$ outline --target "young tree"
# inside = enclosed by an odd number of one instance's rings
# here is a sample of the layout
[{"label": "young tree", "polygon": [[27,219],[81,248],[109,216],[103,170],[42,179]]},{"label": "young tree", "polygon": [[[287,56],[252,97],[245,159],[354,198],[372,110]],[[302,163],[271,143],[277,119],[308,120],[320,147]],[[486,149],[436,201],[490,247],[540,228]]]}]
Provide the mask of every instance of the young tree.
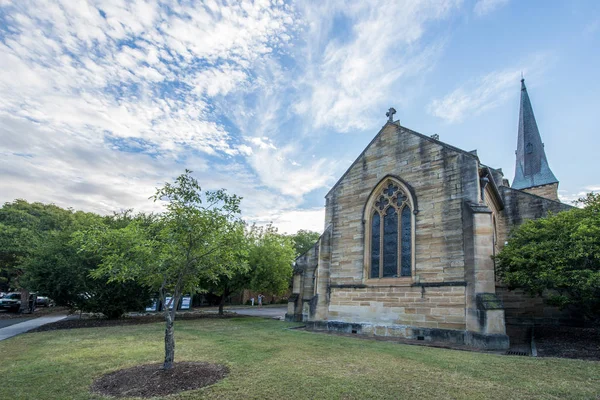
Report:
[{"label": "young tree", "polygon": [[227,270],[224,274],[219,276],[217,281],[210,284],[210,292],[220,296],[219,314],[223,316],[223,306],[226,297],[233,293],[246,289],[276,294],[283,294],[288,288],[290,279],[292,275],[292,266],[295,256],[295,250],[291,238],[277,233],[277,229],[269,225],[265,228],[253,226],[246,232],[244,244],[248,253],[243,254],[244,258],[238,261],[237,266]]},{"label": "young tree", "polygon": [[522,288],[531,295],[541,295],[545,292],[548,303],[561,307],[573,306],[589,318],[598,318],[600,314],[600,194],[590,194],[580,201],[584,208],[577,208],[550,215],[545,218],[527,221],[513,232],[507,244],[495,258],[498,277],[511,288]]},{"label": "young tree", "polygon": [[292,240],[287,236],[278,234],[277,229],[269,224],[266,228],[260,228],[254,227],[250,233],[250,243],[248,261],[250,269],[250,275],[249,288],[255,291],[262,291],[275,294],[282,294],[289,288],[289,284],[293,271],[292,265],[296,256],[296,252]]},{"label": "young tree", "polygon": [[207,291],[220,297],[218,313],[221,315],[225,314],[223,308],[227,297],[232,294],[247,288],[249,280],[249,267],[247,263],[247,241],[244,235],[244,231],[243,227],[239,227],[243,229],[237,230],[237,234],[243,235],[236,242],[236,244],[243,247],[235,252],[237,259],[231,263],[230,267],[223,270],[217,277],[212,277],[205,284]]},{"label": "young tree", "polygon": [[[135,221],[124,228],[90,232],[84,248],[97,250],[102,257],[102,264],[93,274],[97,276],[108,276],[110,281],[125,282],[131,280],[141,282],[158,292],[164,305],[165,327],[165,355],[163,369],[173,368],[175,349],[174,324],[176,307],[182,294],[201,290],[203,282],[215,281],[237,262],[243,249],[240,231],[244,227],[240,222],[239,196],[230,195],[224,190],[202,192],[200,185],[192,176],[191,171],[187,170],[172,183],[167,183],[151,198],[155,201],[166,201],[166,210],[150,223]],[[170,294],[171,300],[166,302]]]},{"label": "young tree", "polygon": [[300,230],[295,234],[291,235],[296,252],[296,256],[300,256],[310,249],[318,240],[320,238],[320,234],[316,232],[308,230]]}]

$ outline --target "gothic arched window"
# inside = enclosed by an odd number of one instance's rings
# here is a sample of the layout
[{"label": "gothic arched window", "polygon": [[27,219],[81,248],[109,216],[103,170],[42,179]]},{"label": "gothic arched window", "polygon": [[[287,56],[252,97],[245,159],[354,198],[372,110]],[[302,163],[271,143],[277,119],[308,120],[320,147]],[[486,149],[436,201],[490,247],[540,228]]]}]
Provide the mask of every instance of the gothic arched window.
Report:
[{"label": "gothic arched window", "polygon": [[367,205],[366,215],[367,219],[366,240],[366,247],[368,255],[365,259],[367,263],[367,273],[369,279],[412,277],[413,266],[413,235],[414,231],[413,210],[414,206],[410,193],[404,185],[389,177],[383,184],[378,185]]}]

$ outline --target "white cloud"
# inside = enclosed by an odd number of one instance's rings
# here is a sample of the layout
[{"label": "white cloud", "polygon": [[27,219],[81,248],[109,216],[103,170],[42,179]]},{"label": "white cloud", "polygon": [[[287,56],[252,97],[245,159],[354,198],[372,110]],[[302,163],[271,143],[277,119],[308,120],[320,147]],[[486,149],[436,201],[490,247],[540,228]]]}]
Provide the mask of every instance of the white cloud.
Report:
[{"label": "white cloud", "polygon": [[586,186],[585,190],[575,193],[571,193],[565,190],[558,190],[558,194],[559,200],[563,203],[574,206],[582,207],[584,206],[580,204],[576,204],[577,200],[581,199],[586,197],[586,194],[594,190],[589,190]]},{"label": "white cloud", "polygon": [[272,149],[276,149],[276,147],[268,137],[252,137],[247,139],[248,141],[262,150]]},{"label": "white cloud", "polygon": [[518,81],[519,75],[519,70],[510,69],[510,70],[495,71],[474,81],[470,82],[466,85],[458,88],[443,98],[433,100],[428,107],[428,112],[433,115],[443,119],[449,122],[460,122],[468,115],[476,115],[495,106],[508,98],[510,92]]},{"label": "white cloud", "polygon": [[271,222],[277,227],[280,233],[286,233],[291,234],[296,232],[301,229],[310,230],[317,232],[322,233],[324,229],[323,223],[324,225],[325,210],[322,206],[318,208],[299,210],[279,210],[274,212],[256,216],[249,222],[256,222],[257,224],[264,225]]},{"label": "white cloud", "polygon": [[[190,167],[206,188],[224,187],[243,197],[244,217],[251,221],[271,221],[288,233],[301,228],[322,231],[323,210],[304,203],[305,195],[334,183],[333,175],[344,165],[314,153],[322,143],[301,140],[302,129],[315,136],[325,129],[347,132],[379,126],[386,108],[409,101],[402,95],[415,79],[433,67],[444,43],[427,38],[428,23],[449,17],[461,0],[406,0],[394,4],[381,0],[369,2],[351,0],[303,3],[257,0],[252,2],[151,0],[25,1],[0,3],[8,29],[0,28],[0,142],[0,202],[20,197],[105,213],[121,208],[156,209],[147,199],[157,187]],[[348,32],[339,34],[333,20],[341,19]]]},{"label": "white cloud", "polygon": [[474,12],[477,16],[481,17],[489,14],[498,9],[506,5],[511,0],[478,0],[474,7]]},{"label": "white cloud", "polygon": [[4,72],[0,77],[0,110],[8,114],[33,119],[57,130],[68,130],[86,135],[104,135],[106,131],[117,137],[137,138],[152,143],[164,151],[180,152],[192,148],[211,154],[219,153],[232,154],[231,137],[207,103],[207,99],[240,90],[250,78],[247,70],[261,55],[273,52],[281,41],[280,35],[292,29],[290,16],[293,11],[289,6],[272,6],[268,3],[234,4],[219,1],[211,3],[212,10],[200,3],[165,3],[155,0],[120,3],[106,1],[90,2],[62,0],[57,2],[25,1],[3,6],[11,27],[5,42],[0,44],[0,64]]},{"label": "white cloud", "polygon": [[325,171],[331,170],[331,162],[325,159],[312,159],[301,167],[289,162],[289,155],[298,153],[295,145],[289,145],[281,149],[272,149],[266,148],[255,152],[248,160],[249,163],[257,174],[260,180],[284,195],[299,198],[308,193],[314,190],[331,184],[333,180],[332,174]]},{"label": "white cloud", "polygon": [[[100,1],[43,1],[0,2],[0,8],[10,29],[2,29],[3,36],[0,42],[0,150],[0,203],[22,197],[30,201],[53,202],[62,206],[102,213],[133,207],[147,212],[161,208],[147,200],[156,187],[180,174],[185,167],[193,169],[204,188],[226,187],[243,198],[244,218],[298,209],[303,195],[276,192],[268,187],[268,176],[254,172],[248,165],[236,164],[228,155],[254,156],[253,146],[260,151],[276,151],[273,141],[262,134],[243,145],[244,137],[235,137],[223,120],[232,116],[230,103],[218,99],[256,93],[260,97],[269,97],[272,81],[260,73],[261,65],[268,64],[278,51],[283,51],[294,38],[297,20],[292,5],[268,1],[240,2],[216,1],[204,2],[137,0],[128,2]],[[312,170],[291,176],[297,181],[309,182]],[[208,161],[207,155],[215,156],[222,161]]]},{"label": "white cloud", "polygon": [[512,96],[515,86],[519,84],[520,72],[528,76],[536,76],[542,72],[544,63],[548,61],[548,57],[540,54],[535,56],[522,68],[511,68],[494,71],[488,74],[470,81],[457,88],[447,95],[440,99],[434,99],[428,106],[428,112],[451,123],[460,122],[469,116],[475,116],[501,104]]},{"label": "white cloud", "polygon": [[[425,23],[444,18],[461,2],[452,0],[430,1],[408,0],[391,4],[385,0],[364,2],[353,1],[343,2],[325,2],[318,5],[308,4],[304,10],[309,20],[307,53],[304,58],[309,62],[305,76],[299,80],[299,87],[304,88],[304,93],[294,108],[295,112],[306,116],[315,130],[321,127],[331,127],[340,132],[365,129],[377,125],[376,120],[381,120],[381,115],[373,116],[373,110],[387,108],[392,100],[397,103],[403,101],[397,91],[404,85],[410,85],[410,78],[430,69],[439,53],[441,43],[420,43],[425,31]],[[327,40],[333,29],[332,22],[336,17],[346,20],[350,27],[344,38]]]}]

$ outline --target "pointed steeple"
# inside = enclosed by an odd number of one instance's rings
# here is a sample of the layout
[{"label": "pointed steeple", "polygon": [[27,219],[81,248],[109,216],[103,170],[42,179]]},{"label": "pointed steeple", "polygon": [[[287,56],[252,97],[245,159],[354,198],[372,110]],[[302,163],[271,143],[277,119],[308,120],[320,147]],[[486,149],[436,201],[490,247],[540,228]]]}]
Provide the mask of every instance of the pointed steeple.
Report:
[{"label": "pointed steeple", "polygon": [[516,155],[516,160],[515,177],[512,183],[512,188],[519,189],[525,189],[548,184],[558,183],[557,179],[550,169],[547,160],[544,149],[525,84],[523,79],[521,79],[521,89],[520,110],[518,132],[518,139]]}]

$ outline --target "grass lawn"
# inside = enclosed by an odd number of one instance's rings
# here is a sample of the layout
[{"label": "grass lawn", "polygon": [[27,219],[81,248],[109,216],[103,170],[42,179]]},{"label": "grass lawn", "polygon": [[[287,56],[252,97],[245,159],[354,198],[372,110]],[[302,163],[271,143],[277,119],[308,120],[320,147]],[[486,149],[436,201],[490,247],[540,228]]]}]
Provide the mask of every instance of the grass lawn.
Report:
[{"label": "grass lawn", "polygon": [[[176,361],[206,361],[226,364],[230,369],[229,377],[214,386],[167,397],[173,399],[326,399],[481,398],[511,399],[524,398],[598,398],[600,394],[600,363],[561,359],[502,356],[397,344],[284,329],[295,324],[256,318],[184,320],[176,323]],[[161,362],[163,354],[163,324],[81,329],[26,334],[0,342],[0,399],[99,399],[104,397],[90,394],[88,389],[94,378],[111,371],[140,364]]]}]

